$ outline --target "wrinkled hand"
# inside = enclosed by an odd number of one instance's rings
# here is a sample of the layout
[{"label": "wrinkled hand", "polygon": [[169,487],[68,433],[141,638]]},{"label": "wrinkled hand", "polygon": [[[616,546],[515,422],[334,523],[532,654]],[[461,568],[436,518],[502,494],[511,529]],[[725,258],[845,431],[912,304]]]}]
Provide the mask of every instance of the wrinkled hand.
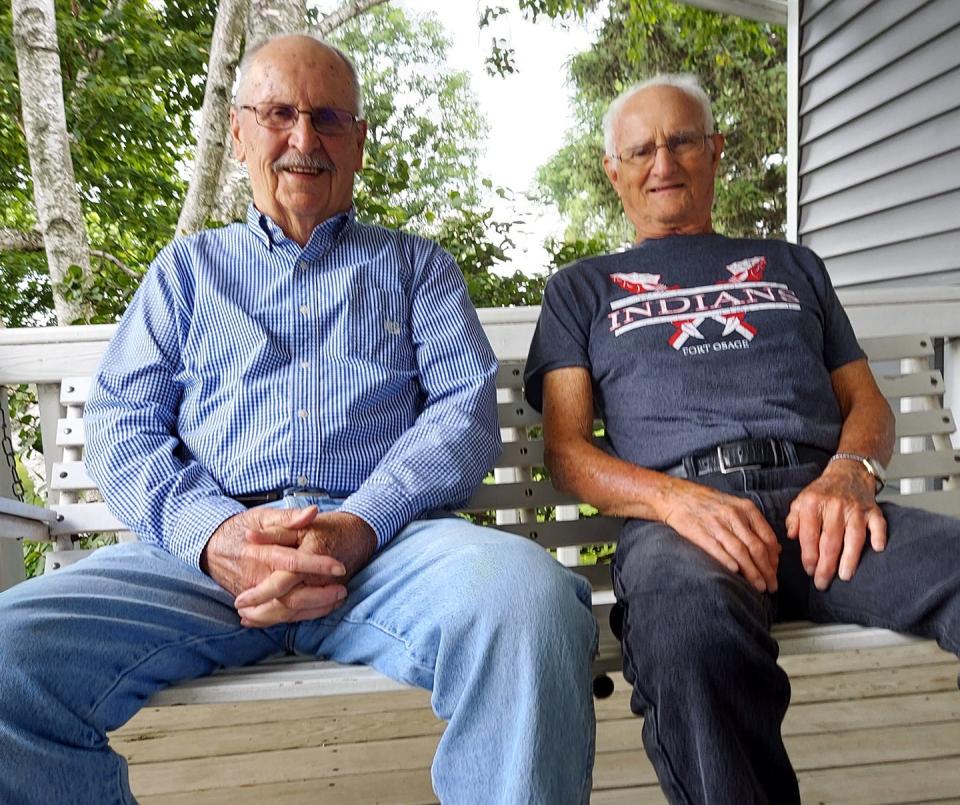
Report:
[{"label": "wrinkled hand", "polygon": [[[299,551],[301,535],[305,537],[309,526],[317,518],[317,508],[312,506],[304,509],[291,510],[272,508],[255,508],[231,517],[221,524],[204,547],[200,561],[201,569],[225,589],[235,596],[259,584],[275,571],[280,571],[325,578],[344,575],[345,569],[340,561],[317,551]],[[247,533],[273,533],[278,532],[294,536],[283,539],[263,540],[248,540]]]},{"label": "wrinkled hand", "polygon": [[335,512],[317,514],[314,506],[312,519],[293,528],[288,524],[268,523],[256,529],[248,529],[244,535],[249,545],[265,547],[288,547],[302,556],[321,557],[331,563],[329,572],[305,573],[279,567],[256,585],[242,591],[235,601],[242,625],[262,628],[279,623],[306,620],[325,616],[338,607],[347,595],[345,583],[368,562],[376,549],[377,539],[371,527],[362,519],[349,513]]},{"label": "wrinkled hand", "polygon": [[880,552],[886,547],[886,521],[875,499],[875,480],[854,462],[836,461],[830,464],[820,477],[807,486],[792,502],[786,521],[787,536],[800,542],[802,563],[807,574],[813,577],[816,589],[827,590],[835,576],[847,582],[852,578],[858,566],[868,531],[873,549]]},{"label": "wrinkled hand", "polygon": [[760,592],[775,592],[777,588],[777,569],[781,547],[773,531],[759,510],[751,501],[723,493],[699,484],[677,480],[665,498],[666,511],[661,514],[661,520],[683,537],[699,547],[734,573],[740,573]]}]

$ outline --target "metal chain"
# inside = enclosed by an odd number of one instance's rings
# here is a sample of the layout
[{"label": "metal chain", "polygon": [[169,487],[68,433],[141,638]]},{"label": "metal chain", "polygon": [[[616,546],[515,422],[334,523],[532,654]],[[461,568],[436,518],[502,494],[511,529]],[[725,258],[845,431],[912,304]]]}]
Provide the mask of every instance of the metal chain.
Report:
[{"label": "metal chain", "polygon": [[12,490],[17,500],[24,502],[25,490],[22,481],[17,471],[15,454],[11,438],[11,431],[8,420],[7,414],[6,405],[0,405],[0,428],[2,428],[2,449],[12,476]]}]

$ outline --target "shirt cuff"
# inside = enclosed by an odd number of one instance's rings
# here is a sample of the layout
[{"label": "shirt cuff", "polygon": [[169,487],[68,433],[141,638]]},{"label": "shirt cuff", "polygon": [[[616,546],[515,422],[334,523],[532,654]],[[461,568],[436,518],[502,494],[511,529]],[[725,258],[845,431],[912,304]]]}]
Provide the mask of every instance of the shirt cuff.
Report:
[{"label": "shirt cuff", "polygon": [[167,551],[193,567],[200,569],[200,558],[203,550],[212,535],[221,524],[232,516],[245,512],[247,508],[240,503],[228,497],[212,496],[191,502],[182,508],[172,535],[166,542]]},{"label": "shirt cuff", "polygon": [[366,483],[358,490],[346,498],[339,511],[354,514],[368,523],[375,532],[377,539],[377,550],[382,549],[411,519],[409,496],[399,495],[391,486]]}]

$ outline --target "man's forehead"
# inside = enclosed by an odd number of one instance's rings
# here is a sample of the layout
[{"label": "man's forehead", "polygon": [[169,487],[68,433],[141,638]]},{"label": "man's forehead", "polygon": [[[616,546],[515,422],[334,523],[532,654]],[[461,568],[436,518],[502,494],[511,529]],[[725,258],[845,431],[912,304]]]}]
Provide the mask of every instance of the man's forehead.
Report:
[{"label": "man's forehead", "polygon": [[272,44],[259,52],[250,68],[249,87],[259,95],[280,95],[304,92],[310,95],[317,93],[349,96],[351,83],[348,69],[341,58],[333,51],[318,45],[296,46],[280,49]]},{"label": "man's forehead", "polygon": [[652,134],[658,131],[672,132],[689,129],[701,129],[703,125],[703,113],[696,101],[683,91],[674,87],[660,86],[645,89],[628,99],[622,110],[617,122],[617,131],[629,135]]}]

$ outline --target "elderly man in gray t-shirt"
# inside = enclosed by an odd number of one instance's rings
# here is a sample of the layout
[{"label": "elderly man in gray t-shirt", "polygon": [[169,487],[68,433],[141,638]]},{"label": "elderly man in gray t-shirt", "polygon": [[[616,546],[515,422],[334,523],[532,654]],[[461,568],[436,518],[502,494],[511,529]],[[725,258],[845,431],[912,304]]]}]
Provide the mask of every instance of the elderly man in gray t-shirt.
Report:
[{"label": "elderly man in gray t-shirt", "polygon": [[[607,513],[626,517],[612,572],[623,621],[624,675],[634,686],[632,709],[644,716],[644,744],[670,802],[799,803],[798,785],[779,732],[791,691],[768,629],[777,618],[853,621],[937,638],[944,647],[960,653],[960,521],[876,501],[894,442],[893,417],[871,374],[821,261],[809,250],[778,241],[734,240],[712,233],[711,206],[724,136],[714,132],[709,99],[689,76],[659,76],[620,95],[607,112],[605,170],[637,232],[637,244],[629,251],[581,260],[550,278],[527,366],[526,397],[543,412],[546,458],[554,483]],[[604,418],[609,451],[598,449],[591,438],[595,410]]]}]

